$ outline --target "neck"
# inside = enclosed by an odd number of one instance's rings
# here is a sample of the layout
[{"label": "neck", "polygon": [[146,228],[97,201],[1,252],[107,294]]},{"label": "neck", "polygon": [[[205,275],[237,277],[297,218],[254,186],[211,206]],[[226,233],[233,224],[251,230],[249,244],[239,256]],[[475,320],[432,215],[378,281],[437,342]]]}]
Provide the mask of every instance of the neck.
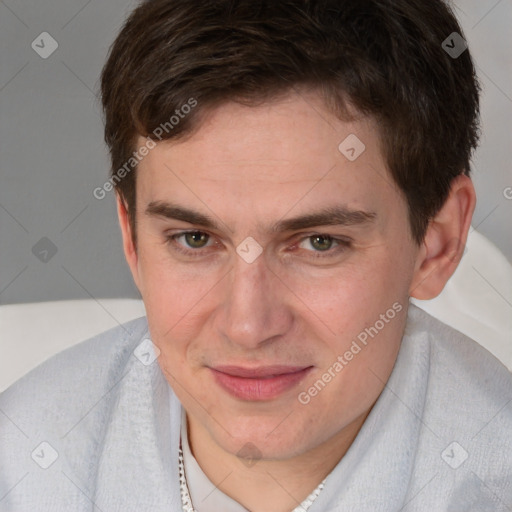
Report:
[{"label": "neck", "polygon": [[271,510],[277,512],[290,512],[309,496],[333,469],[345,454],[356,436],[368,414],[367,412],[327,441],[302,454],[283,460],[274,460],[260,459],[253,465],[248,465],[238,457],[220,447],[204,427],[187,413],[189,445],[192,452],[199,465],[208,478],[223,492],[252,512],[267,512]]}]

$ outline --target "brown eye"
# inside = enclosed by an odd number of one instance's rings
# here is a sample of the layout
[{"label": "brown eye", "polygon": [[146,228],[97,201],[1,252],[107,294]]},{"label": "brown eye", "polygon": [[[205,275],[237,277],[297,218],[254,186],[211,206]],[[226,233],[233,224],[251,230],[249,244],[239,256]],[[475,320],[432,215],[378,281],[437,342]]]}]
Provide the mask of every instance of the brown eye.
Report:
[{"label": "brown eye", "polygon": [[324,251],[328,250],[332,247],[333,243],[333,239],[329,236],[323,235],[314,235],[309,238],[312,247],[316,250],[320,251]]},{"label": "brown eye", "polygon": [[315,234],[303,237],[298,245],[299,248],[304,250],[309,257],[316,258],[322,258],[337,257],[351,247],[351,241],[334,237],[328,234],[316,233]]},{"label": "brown eye", "polygon": [[174,252],[184,255],[188,258],[202,258],[215,253],[219,248],[219,244],[212,235],[201,231],[183,231],[178,233],[164,235],[166,240],[166,245]]},{"label": "brown eye", "polygon": [[189,232],[182,235],[184,238],[187,245],[192,248],[199,249],[205,247],[209,240],[209,235],[202,232],[197,231],[195,232]]}]

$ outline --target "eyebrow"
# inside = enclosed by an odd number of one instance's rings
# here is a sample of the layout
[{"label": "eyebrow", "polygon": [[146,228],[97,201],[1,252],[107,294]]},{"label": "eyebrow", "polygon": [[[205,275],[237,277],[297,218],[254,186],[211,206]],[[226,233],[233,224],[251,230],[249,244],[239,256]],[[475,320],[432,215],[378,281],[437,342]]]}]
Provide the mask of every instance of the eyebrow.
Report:
[{"label": "eyebrow", "polygon": [[[318,226],[333,226],[337,225],[346,226],[368,224],[374,221],[377,215],[375,212],[349,209],[343,206],[333,206],[311,213],[292,218],[281,220],[272,225],[270,229],[273,232],[283,232],[296,230]],[[151,201],[144,212],[148,215],[183,221],[209,229],[214,230],[220,230],[220,225],[210,216],[172,203],[160,201]]]}]

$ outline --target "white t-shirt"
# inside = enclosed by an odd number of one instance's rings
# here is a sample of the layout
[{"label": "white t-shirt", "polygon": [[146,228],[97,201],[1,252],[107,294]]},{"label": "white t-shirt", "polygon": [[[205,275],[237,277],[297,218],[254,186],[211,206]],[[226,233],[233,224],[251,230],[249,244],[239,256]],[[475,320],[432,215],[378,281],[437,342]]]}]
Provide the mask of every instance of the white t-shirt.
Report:
[{"label": "white t-shirt", "polygon": [[182,414],[181,433],[181,437],[185,474],[190,497],[196,512],[248,512],[247,509],[218,489],[209,479],[202,470],[191,452],[188,440],[186,413],[184,408]]}]

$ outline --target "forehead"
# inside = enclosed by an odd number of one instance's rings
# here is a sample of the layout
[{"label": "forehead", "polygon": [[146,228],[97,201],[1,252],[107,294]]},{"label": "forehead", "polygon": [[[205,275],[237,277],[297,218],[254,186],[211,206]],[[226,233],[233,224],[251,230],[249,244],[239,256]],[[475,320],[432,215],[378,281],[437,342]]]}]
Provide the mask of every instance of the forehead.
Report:
[{"label": "forehead", "polygon": [[[325,159],[340,155],[338,145],[350,134],[359,135],[371,153],[381,148],[376,122],[351,110],[357,120],[351,121],[343,121],[337,118],[326,107],[319,94],[314,92],[292,92],[273,101],[254,107],[229,102],[205,113],[205,118],[196,132],[184,142],[170,139],[160,144],[160,148],[173,147],[175,156],[183,152],[192,153],[194,149],[209,150],[209,162],[216,164],[224,164],[235,160],[241,164],[256,162],[261,166],[271,166],[274,160],[282,164],[300,162],[303,157],[309,158],[313,156],[317,160],[320,155],[325,155]],[[241,177],[238,173],[233,178]]]},{"label": "forehead", "polygon": [[369,211],[381,202],[389,201],[396,192],[381,152],[378,128],[372,120],[364,118],[348,122],[340,120],[327,110],[319,96],[313,93],[295,94],[254,108],[229,102],[208,113],[203,123],[191,137],[182,141],[161,141],[140,163],[138,169],[138,194],[143,208],[151,202],[168,200],[185,205],[192,205],[205,213],[216,207],[242,217],[248,214],[274,221],[293,209],[297,214],[322,204],[329,206],[339,205]]}]

